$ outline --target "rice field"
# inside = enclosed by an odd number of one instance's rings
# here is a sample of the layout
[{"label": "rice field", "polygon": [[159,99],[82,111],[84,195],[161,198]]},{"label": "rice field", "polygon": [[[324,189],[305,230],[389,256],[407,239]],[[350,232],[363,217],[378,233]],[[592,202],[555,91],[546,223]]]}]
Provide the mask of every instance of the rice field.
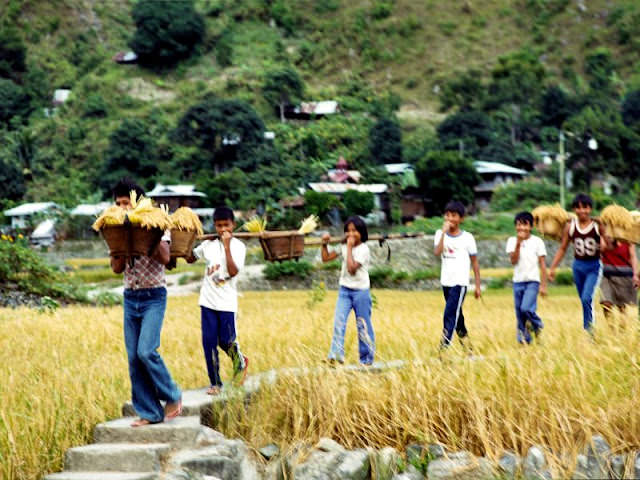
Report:
[{"label": "rice field", "polygon": [[[274,386],[261,392],[248,410],[232,409],[222,429],[228,436],[240,436],[256,448],[272,441],[285,448],[299,441],[312,442],[326,435],[349,447],[389,445],[401,449],[410,442],[441,442],[452,449],[466,449],[495,459],[506,448],[523,453],[534,442],[548,447],[553,468],[564,473],[587,437],[596,432],[603,434],[616,452],[640,449],[640,410],[636,407],[640,388],[637,309],[606,323],[598,309],[595,343],[583,332],[580,306],[573,289],[556,287],[551,296],[539,302],[539,312],[546,325],[540,345],[522,348],[516,344],[511,291],[488,291],[480,301],[467,297],[464,310],[474,350],[472,358],[456,346],[439,359],[437,349],[442,323],[443,300],[440,292],[374,291],[378,303],[373,314],[378,360],[405,359],[417,360],[411,367],[378,375],[349,373],[327,368],[305,377],[281,377]],[[94,424],[120,415],[120,406],[129,396],[129,383],[121,327],[122,309],[73,306],[47,314],[25,309],[0,309],[0,479],[39,479],[45,473],[61,469],[65,449],[89,442]],[[330,342],[336,292],[329,292],[323,301],[310,302],[312,291],[288,292],[245,292],[240,299],[238,334],[243,351],[251,358],[251,372],[284,367],[321,365]],[[197,295],[170,298],[163,332],[161,352],[175,378],[183,389],[202,387],[208,382],[201,350]],[[347,330],[347,362],[358,362],[354,321]],[[222,371],[228,375],[231,365],[225,358]]]}]

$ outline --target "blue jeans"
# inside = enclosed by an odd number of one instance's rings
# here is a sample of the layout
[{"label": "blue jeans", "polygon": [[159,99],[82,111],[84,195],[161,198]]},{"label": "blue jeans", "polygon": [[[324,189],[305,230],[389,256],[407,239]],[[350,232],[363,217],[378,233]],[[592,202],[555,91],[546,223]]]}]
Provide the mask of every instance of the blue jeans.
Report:
[{"label": "blue jeans", "polygon": [[535,281],[529,281],[527,282],[517,282],[513,283],[514,302],[517,321],[517,341],[520,343],[531,343],[531,335],[526,325],[527,321],[529,321],[534,332],[536,335],[544,326],[542,320],[536,313],[537,305],[537,299],[540,283]]},{"label": "blue jeans", "polygon": [[375,350],[375,337],[371,321],[372,301],[369,289],[358,290],[340,286],[338,297],[335,310],[333,335],[332,342],[328,358],[344,362],[344,339],[348,317],[352,309],[355,313],[358,336],[359,354],[360,362],[364,364],[369,364],[373,362]]},{"label": "blue jeans", "polygon": [[244,368],[244,359],[236,340],[235,319],[235,312],[213,310],[206,307],[201,306],[201,320],[202,342],[208,374],[211,386],[222,386],[222,382],[219,371],[219,366],[218,345],[231,358],[234,368],[234,374]]},{"label": "blue jeans", "polygon": [[462,310],[462,306],[467,290],[466,286],[457,285],[455,286],[442,286],[443,294],[446,302],[443,317],[443,332],[441,342],[441,347],[449,347],[453,336],[453,332],[456,331],[460,340],[468,335]]},{"label": "blue jeans", "polygon": [[602,272],[602,266],[599,259],[593,260],[581,260],[575,259],[573,263],[573,277],[582,304],[583,316],[583,328],[590,331],[595,320],[594,297],[595,291],[599,284]]},{"label": "blue jeans", "polygon": [[137,290],[125,289],[124,296],[124,334],[127,353],[132,390],[132,403],[137,413],[141,418],[154,422],[161,422],[164,418],[164,409],[160,401],[171,403],[177,402],[181,397],[181,392],[174,382],[161,357],[157,350],[160,345],[160,337],[166,305],[166,291],[164,287]]}]

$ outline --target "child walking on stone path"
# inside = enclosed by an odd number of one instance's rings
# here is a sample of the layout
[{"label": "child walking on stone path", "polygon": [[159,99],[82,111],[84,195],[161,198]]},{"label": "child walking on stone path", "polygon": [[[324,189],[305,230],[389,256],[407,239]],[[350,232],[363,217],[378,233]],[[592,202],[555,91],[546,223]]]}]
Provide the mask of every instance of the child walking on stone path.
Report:
[{"label": "child walking on stone path", "polygon": [[446,204],[442,229],[436,231],[434,239],[434,252],[436,256],[441,256],[441,275],[440,279],[446,304],[443,315],[443,331],[440,343],[440,349],[445,349],[450,346],[454,331],[456,331],[460,342],[464,345],[463,339],[468,336],[462,307],[469,284],[470,278],[470,267],[473,267],[475,282],[475,298],[481,298],[480,276],[477,258],[477,249],[475,240],[472,234],[459,228],[464,219],[465,211],[464,205],[457,201],[451,201]]},{"label": "child walking on stone path", "polygon": [[513,281],[514,304],[517,322],[517,341],[522,344],[532,342],[532,334],[538,337],[544,325],[541,319],[536,313],[538,292],[543,296],[547,294],[546,277],[546,248],[541,238],[531,234],[533,223],[533,217],[530,212],[524,211],[517,214],[514,221],[517,235],[508,239],[506,247],[506,251],[514,268]]},{"label": "child walking on stone path", "polygon": [[[129,258],[122,256],[111,256],[111,269],[116,273],[124,273],[124,334],[131,382],[133,407],[140,418],[132,423],[133,428],[170,420],[180,415],[182,410],[181,391],[173,380],[158,351],[166,306],[166,291],[165,266],[170,262],[170,231],[166,231],[151,255]],[[129,179],[124,178],[113,189],[115,204],[127,210],[131,209],[130,192],[134,189],[139,199],[144,193],[143,189]],[[164,410],[160,401],[167,402]]]},{"label": "child walking on stone path", "polygon": [[[333,336],[328,358],[329,363],[344,363],[344,340],[347,322],[350,312],[354,310],[358,335],[359,355],[360,363],[364,365],[371,365],[374,359],[375,347],[375,336],[371,320],[372,302],[370,291],[370,281],[368,272],[370,260],[370,252],[366,243],[368,239],[368,230],[363,220],[357,216],[351,216],[344,222],[344,230],[346,238],[339,251],[342,258],[342,264],[339,282],[340,286],[335,311]],[[325,234],[322,238],[323,242],[321,252],[323,262],[331,261],[338,257],[338,252],[328,250],[329,234]]]},{"label": "child walking on stone path", "polygon": [[608,246],[603,225],[592,218],[591,214],[593,203],[591,197],[585,194],[579,194],[572,200],[572,207],[576,216],[565,225],[560,246],[550,267],[548,275],[550,281],[554,281],[556,268],[564,256],[569,243],[573,244],[574,249],[573,276],[577,291],[581,301],[583,312],[583,328],[591,334],[595,320],[594,296],[601,279],[602,269],[600,258],[601,251],[605,250]]},{"label": "child walking on stone path", "polygon": [[235,225],[233,210],[225,206],[214,209],[214,225],[219,238],[212,241],[206,240],[193,250],[193,256],[187,259],[190,264],[201,258],[206,261],[205,273],[200,293],[202,343],[210,384],[207,393],[211,395],[219,394],[223,385],[219,370],[218,346],[231,358],[233,365],[233,379],[241,384],[245,379],[248,366],[248,358],[241,353],[239,344],[236,339],[236,327],[235,323],[238,306],[237,275],[244,266],[246,251],[244,243],[232,236]]}]

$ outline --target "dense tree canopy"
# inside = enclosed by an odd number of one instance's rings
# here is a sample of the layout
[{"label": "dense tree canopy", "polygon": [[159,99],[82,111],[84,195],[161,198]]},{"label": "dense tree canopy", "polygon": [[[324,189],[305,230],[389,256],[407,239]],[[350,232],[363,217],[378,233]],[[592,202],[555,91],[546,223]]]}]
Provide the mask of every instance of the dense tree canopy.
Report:
[{"label": "dense tree canopy", "polygon": [[377,164],[396,163],[402,162],[402,133],[398,122],[393,119],[386,117],[379,119],[369,132],[369,152],[372,162]]},{"label": "dense tree canopy", "polygon": [[139,0],[134,6],[132,14],[136,27],[135,33],[129,45],[137,55],[139,63],[150,66],[170,66],[182,59],[189,57],[203,40],[205,35],[205,24],[201,15],[195,10],[193,0],[170,1],[159,3],[155,0]]},{"label": "dense tree canopy", "polygon": [[269,103],[279,108],[280,118],[284,123],[284,110],[285,106],[295,104],[301,101],[304,91],[304,83],[296,70],[291,67],[287,66],[269,71],[265,76],[264,83],[262,88],[264,97]]}]

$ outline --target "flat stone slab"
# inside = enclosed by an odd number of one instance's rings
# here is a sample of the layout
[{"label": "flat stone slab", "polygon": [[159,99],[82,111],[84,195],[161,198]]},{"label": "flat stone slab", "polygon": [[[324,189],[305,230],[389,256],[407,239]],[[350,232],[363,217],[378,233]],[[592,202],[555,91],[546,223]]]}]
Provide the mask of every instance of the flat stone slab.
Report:
[{"label": "flat stone slab", "polygon": [[202,428],[199,415],[179,417],[170,421],[141,427],[131,427],[131,424],[137,417],[127,417],[99,424],[94,428],[94,442],[99,443],[168,443],[174,446],[188,446],[194,444],[197,436]]},{"label": "flat stone slab", "polygon": [[70,471],[131,472],[156,472],[161,470],[163,461],[170,451],[170,445],[166,443],[137,444],[133,443],[98,443],[69,449],[65,456],[65,469]]},{"label": "flat stone slab", "polygon": [[137,472],[133,473],[113,472],[101,472],[87,471],[75,472],[63,471],[65,472],[53,473],[45,476],[43,480],[156,480],[159,478],[157,473],[153,472]]}]

